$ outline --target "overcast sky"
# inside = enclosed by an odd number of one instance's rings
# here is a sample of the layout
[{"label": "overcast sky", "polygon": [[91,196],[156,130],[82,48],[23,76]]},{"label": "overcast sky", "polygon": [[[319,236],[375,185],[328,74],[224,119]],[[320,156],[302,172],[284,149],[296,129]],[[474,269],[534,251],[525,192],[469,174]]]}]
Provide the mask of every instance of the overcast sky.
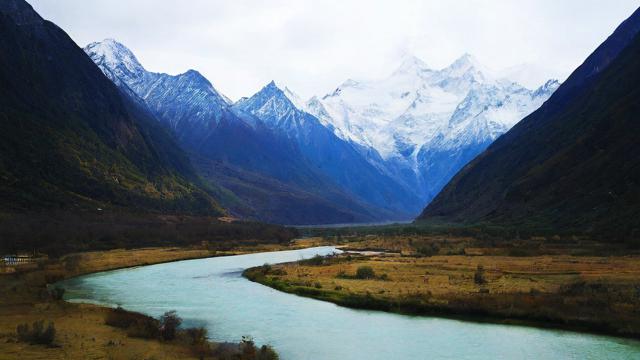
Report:
[{"label": "overcast sky", "polygon": [[436,1],[314,0],[267,1],[213,0],[28,0],[41,15],[62,27],[80,46],[106,38],[114,38],[130,48],[147,70],[177,74],[192,68],[204,74],[217,89],[234,100],[254,93],[271,80],[288,86],[305,98],[326,94],[348,78],[373,79],[388,76],[405,55],[414,54],[433,68],[442,68],[466,52],[473,54],[481,64],[496,70],[525,64],[530,71],[522,81],[531,87],[551,78],[563,79],[625,19],[640,5],[640,0],[440,0]]}]

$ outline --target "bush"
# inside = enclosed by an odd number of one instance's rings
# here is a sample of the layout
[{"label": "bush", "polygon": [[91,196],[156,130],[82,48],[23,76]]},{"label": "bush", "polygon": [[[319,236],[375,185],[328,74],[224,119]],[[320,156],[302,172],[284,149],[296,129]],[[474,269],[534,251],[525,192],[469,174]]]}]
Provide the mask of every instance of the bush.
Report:
[{"label": "bush", "polygon": [[440,248],[437,244],[433,243],[432,244],[423,246],[417,248],[417,252],[422,256],[430,257],[438,254],[440,250]]},{"label": "bush", "polygon": [[65,292],[65,289],[61,287],[55,286],[57,287],[49,288],[47,289],[50,298],[54,300],[62,300],[64,296]]},{"label": "bush", "polygon": [[160,321],[160,329],[161,335],[163,339],[169,341],[174,339],[176,335],[177,329],[180,325],[182,323],[182,319],[176,314],[176,311],[168,311],[161,316]]},{"label": "bush", "polygon": [[324,257],[319,255],[315,255],[314,257],[308,259],[302,260],[299,263],[303,265],[318,266],[323,265],[325,261]]},{"label": "bush", "polygon": [[277,354],[273,348],[267,345],[263,345],[257,353],[256,360],[278,360],[279,358],[278,354]]},{"label": "bush", "polygon": [[359,279],[372,279],[376,278],[374,270],[369,266],[361,266],[357,268],[356,273],[356,278]]},{"label": "bush", "polygon": [[152,318],[143,318],[137,320],[127,327],[127,335],[130,337],[142,338],[147,339],[158,339],[160,336],[160,330],[159,326],[158,321]]},{"label": "bush", "polygon": [[24,324],[18,325],[16,331],[18,340],[24,342],[35,344],[51,345],[54,341],[56,332],[55,327],[53,322],[49,321],[48,325],[45,327],[44,321],[40,320],[33,323],[30,329],[29,324]]},{"label": "bush", "polygon": [[196,328],[189,328],[184,331],[187,337],[189,344],[194,355],[201,359],[205,358],[211,351],[211,349],[207,340],[207,330],[201,326]]},{"label": "bush", "polygon": [[124,310],[122,307],[118,306],[118,307],[109,311],[105,319],[105,324],[111,326],[125,329],[142,319],[147,317],[141,314]]},{"label": "bush", "polygon": [[152,318],[145,315],[124,310],[120,307],[110,310],[105,319],[105,324],[115,327],[127,329],[127,336],[134,337],[151,339],[160,337],[160,326],[158,320]]},{"label": "bush", "polygon": [[478,263],[476,271],[474,275],[474,282],[479,285],[486,284],[487,282],[485,275],[484,267]]}]

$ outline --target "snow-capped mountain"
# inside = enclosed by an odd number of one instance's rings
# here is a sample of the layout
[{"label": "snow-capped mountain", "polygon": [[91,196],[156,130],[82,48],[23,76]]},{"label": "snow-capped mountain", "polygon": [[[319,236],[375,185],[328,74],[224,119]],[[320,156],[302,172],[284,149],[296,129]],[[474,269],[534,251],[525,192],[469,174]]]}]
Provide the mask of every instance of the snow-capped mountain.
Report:
[{"label": "snow-capped mountain", "polygon": [[465,54],[447,67],[439,70],[431,69],[421,60],[413,56],[406,57],[395,71],[388,77],[380,80],[366,81],[347,80],[331,93],[320,98],[314,97],[305,104],[305,108],[342,139],[358,144],[366,151],[369,161],[379,167],[388,169],[388,173],[418,190],[417,195],[426,201],[430,200],[457,171],[499,136],[508,130],[517,122],[536,109],[555,91],[559,83],[553,79],[534,91],[502,77],[497,73],[480,64],[470,54]]},{"label": "snow-capped mountain", "polygon": [[384,171],[382,171],[364,158],[358,146],[337,136],[333,131],[322,124],[318,118],[303,110],[303,104],[298,96],[288,88],[281,89],[272,81],[252,97],[239,100],[233,107],[235,110],[254,115],[273,131],[283,134],[296,143],[307,161],[316,169],[362,200],[388,210],[398,219],[408,216],[419,208],[420,202],[410,189],[395,180]]},{"label": "snow-capped mountain", "polygon": [[[272,82],[251,97],[242,99],[233,104],[197,71],[191,70],[176,76],[146,71],[129,49],[112,39],[87,45],[85,51],[107,76],[125,93],[146,108],[175,133],[182,145],[196,156],[201,171],[230,189],[259,213],[275,214],[271,221],[285,222],[330,221],[306,219],[374,219],[408,218],[417,213],[448,181],[458,170],[521,119],[541,105],[559,85],[552,80],[538,89],[531,90],[503,78],[480,64],[467,53],[445,69],[433,70],[417,57],[407,57],[389,77],[374,81],[347,80],[332,93],[304,102],[290,89]],[[261,188],[272,196],[282,196],[277,206],[257,199],[266,199]],[[295,202],[300,210],[309,206],[319,210],[306,213],[288,211]]]},{"label": "snow-capped mountain", "polygon": [[194,70],[190,70],[175,76],[162,73],[149,72],[141,65],[133,53],[125,46],[112,39],[107,39],[101,42],[94,42],[85,47],[85,51],[100,68],[106,76],[127,93],[136,95],[145,102],[148,107],[175,132],[179,139],[188,139],[192,142],[199,142],[225,115],[229,111],[230,101],[223,95],[217,92],[210,82],[198,72]]},{"label": "snow-capped mountain", "polygon": [[[265,221],[290,224],[306,224],[373,221],[411,215],[400,211],[391,211],[361,198],[340,183],[340,179],[332,176],[320,162],[312,162],[314,149],[323,148],[317,135],[323,132],[340,143],[344,143],[309,114],[298,110],[289,97],[297,101],[291,91],[285,88],[286,94],[271,83],[251,99],[245,99],[234,105],[214,88],[208,80],[193,70],[174,76],[146,71],[128,48],[112,39],[86,46],[85,51],[107,76],[127,95],[141,105],[141,110],[152,114],[178,137],[181,146],[188,150],[195,166],[203,177],[220,185],[230,192],[221,197],[229,201],[225,205],[240,216],[256,218]],[[387,184],[385,191],[393,192],[394,186]],[[335,165],[331,158],[322,160]],[[403,202],[393,210],[404,208]],[[362,177],[354,176],[354,183]],[[419,209],[421,204],[413,204]],[[307,137],[303,134],[316,134]]]}]

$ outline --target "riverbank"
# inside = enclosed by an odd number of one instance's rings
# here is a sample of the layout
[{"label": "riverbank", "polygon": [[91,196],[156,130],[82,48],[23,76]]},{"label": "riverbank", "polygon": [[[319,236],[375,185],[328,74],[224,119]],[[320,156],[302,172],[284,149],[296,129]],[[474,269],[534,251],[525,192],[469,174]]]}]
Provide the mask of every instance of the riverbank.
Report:
[{"label": "riverbank", "polygon": [[[511,323],[609,334],[640,339],[640,256],[594,256],[592,250],[598,246],[587,247],[582,244],[534,250],[518,248],[480,247],[469,239],[422,238],[411,246],[408,240],[370,238],[362,241],[348,243],[343,249],[390,250],[394,252],[367,256],[348,254],[284,264],[264,266],[249,269],[243,274],[249,279],[282,291],[326,301],[349,307],[413,314],[433,315],[499,323]],[[572,255],[582,252],[589,253],[589,257]]]},{"label": "riverbank", "polygon": [[[287,245],[270,244],[264,245],[240,246],[224,251],[201,248],[183,248],[173,247],[102,251],[71,254],[59,259],[40,261],[39,263],[16,268],[16,273],[0,275],[0,349],[0,359],[75,359],[98,358],[121,359],[197,359],[191,348],[180,343],[129,337],[126,330],[106,325],[104,320],[112,310],[108,308],[87,304],[72,304],[53,298],[47,290],[47,284],[52,284],[60,280],[95,272],[175,261],[210,257],[236,255],[258,252],[297,249],[318,245],[318,239],[307,239]],[[31,324],[39,320],[52,321],[55,325],[56,333],[53,346],[35,345],[17,341],[16,329],[19,324]]]}]

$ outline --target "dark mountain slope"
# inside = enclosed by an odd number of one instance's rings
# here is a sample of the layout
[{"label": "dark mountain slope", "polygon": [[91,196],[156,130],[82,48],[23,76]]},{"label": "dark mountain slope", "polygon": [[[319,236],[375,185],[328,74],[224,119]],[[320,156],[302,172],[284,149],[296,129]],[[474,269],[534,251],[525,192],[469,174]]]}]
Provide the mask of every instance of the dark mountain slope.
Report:
[{"label": "dark mountain slope", "polygon": [[121,94],[77,45],[57,26],[41,18],[26,2],[19,0],[3,0],[0,4],[0,201],[4,210],[29,210],[55,207],[71,209],[113,205],[153,211],[184,211],[197,213],[220,214],[221,210],[211,196],[200,187],[199,181],[186,156],[179,149],[172,138],[145,109]]},{"label": "dark mountain slope", "polygon": [[597,233],[619,238],[637,237],[640,226],[640,158],[638,151],[640,134],[640,11],[636,11],[583,63],[541,108],[523,120],[459,172],[418,219],[437,219],[456,222],[490,222],[496,224],[525,225],[540,228]]}]

